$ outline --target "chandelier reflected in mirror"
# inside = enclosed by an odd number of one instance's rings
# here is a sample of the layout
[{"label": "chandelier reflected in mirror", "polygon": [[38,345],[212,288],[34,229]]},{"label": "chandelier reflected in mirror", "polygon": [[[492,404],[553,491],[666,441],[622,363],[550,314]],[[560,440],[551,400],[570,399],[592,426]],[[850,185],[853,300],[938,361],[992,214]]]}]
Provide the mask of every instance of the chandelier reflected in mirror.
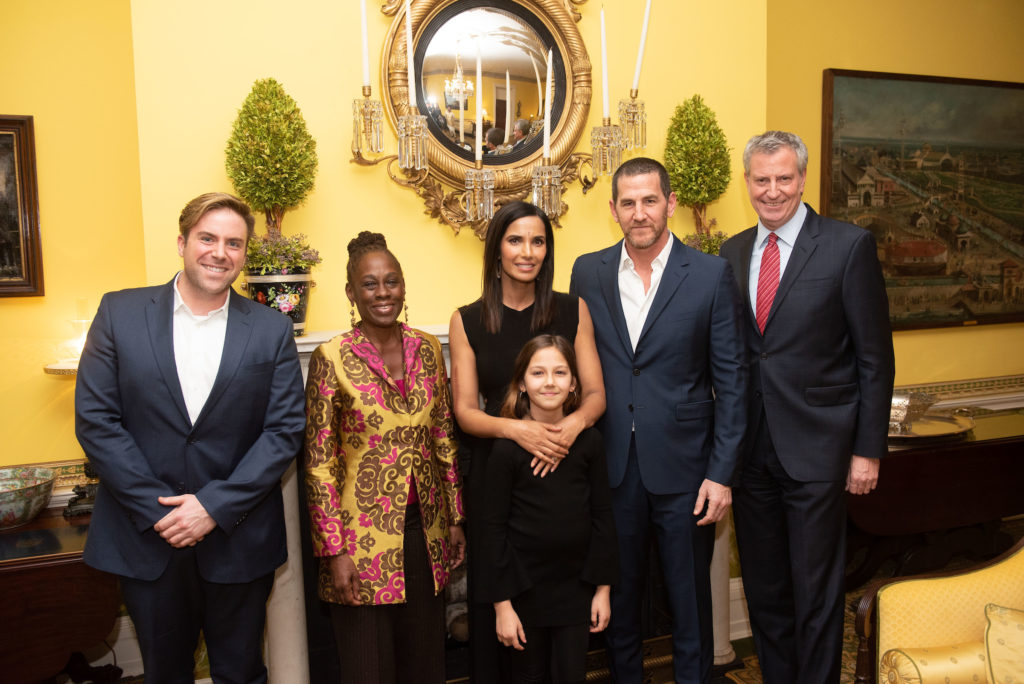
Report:
[{"label": "chandelier reflected in mirror", "polygon": [[444,84],[444,88],[446,103],[449,107],[453,104],[462,109],[466,109],[466,105],[468,98],[474,96],[474,81],[464,78],[463,69],[461,63],[460,54],[456,52],[455,59],[455,69],[451,79],[445,79]]}]

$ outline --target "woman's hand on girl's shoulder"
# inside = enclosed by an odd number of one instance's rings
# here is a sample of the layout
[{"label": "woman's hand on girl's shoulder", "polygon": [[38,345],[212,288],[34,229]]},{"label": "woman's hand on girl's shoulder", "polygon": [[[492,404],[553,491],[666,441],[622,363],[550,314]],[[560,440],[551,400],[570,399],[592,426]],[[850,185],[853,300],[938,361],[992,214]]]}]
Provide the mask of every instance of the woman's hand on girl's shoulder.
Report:
[{"label": "woman's hand on girl's shoulder", "polygon": [[562,445],[560,437],[563,428],[558,426],[531,420],[511,420],[509,433],[506,438],[513,440],[522,448],[534,457],[530,465],[535,468],[535,473],[546,463],[549,467],[555,465],[568,454],[568,447]]},{"label": "woman's hand on girl's shoulder", "polygon": [[509,600],[494,603],[496,618],[496,632],[498,640],[505,646],[522,651],[526,643],[524,631],[520,620]]},{"label": "woman's hand on girl's shoulder", "polygon": [[564,418],[553,426],[554,430],[548,432],[554,441],[565,450],[564,454],[557,456],[551,460],[545,460],[535,456],[531,463],[531,467],[535,476],[543,477],[557,469],[559,465],[579,436],[587,427],[585,418],[574,412]]}]

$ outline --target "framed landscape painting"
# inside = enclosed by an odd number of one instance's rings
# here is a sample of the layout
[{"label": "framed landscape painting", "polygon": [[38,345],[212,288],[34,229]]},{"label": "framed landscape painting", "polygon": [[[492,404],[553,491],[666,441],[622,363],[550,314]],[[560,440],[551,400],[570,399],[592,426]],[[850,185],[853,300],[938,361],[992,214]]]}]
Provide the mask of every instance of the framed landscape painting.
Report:
[{"label": "framed landscape painting", "polygon": [[886,281],[893,329],[900,329],[1024,321],[1024,84],[849,70],[829,69],[824,71],[821,196],[822,214],[865,227],[875,235]]},{"label": "framed landscape painting", "polygon": [[40,240],[33,124],[32,116],[0,116],[0,297],[39,296],[44,295]]}]

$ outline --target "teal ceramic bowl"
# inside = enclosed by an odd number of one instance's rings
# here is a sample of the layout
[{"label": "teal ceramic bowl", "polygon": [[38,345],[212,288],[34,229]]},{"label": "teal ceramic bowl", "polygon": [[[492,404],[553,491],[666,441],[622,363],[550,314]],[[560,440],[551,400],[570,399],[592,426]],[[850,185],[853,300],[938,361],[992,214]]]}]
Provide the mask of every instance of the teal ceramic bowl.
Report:
[{"label": "teal ceramic bowl", "polygon": [[29,466],[0,467],[0,529],[15,527],[30,522],[43,510],[49,501],[54,486],[55,474],[52,468]]}]

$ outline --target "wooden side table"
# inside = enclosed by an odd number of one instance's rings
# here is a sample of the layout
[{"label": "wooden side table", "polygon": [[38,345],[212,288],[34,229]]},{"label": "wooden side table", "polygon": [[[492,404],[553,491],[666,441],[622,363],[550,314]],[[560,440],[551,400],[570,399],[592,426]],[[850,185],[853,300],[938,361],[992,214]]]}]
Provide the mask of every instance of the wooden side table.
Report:
[{"label": "wooden side table", "polygon": [[0,679],[11,682],[32,682],[51,677],[60,672],[73,652],[84,650],[104,640],[113,629],[121,601],[115,576],[92,569],[84,564],[82,555],[88,530],[89,515],[65,520],[58,509],[48,509],[29,525],[0,531]]}]

